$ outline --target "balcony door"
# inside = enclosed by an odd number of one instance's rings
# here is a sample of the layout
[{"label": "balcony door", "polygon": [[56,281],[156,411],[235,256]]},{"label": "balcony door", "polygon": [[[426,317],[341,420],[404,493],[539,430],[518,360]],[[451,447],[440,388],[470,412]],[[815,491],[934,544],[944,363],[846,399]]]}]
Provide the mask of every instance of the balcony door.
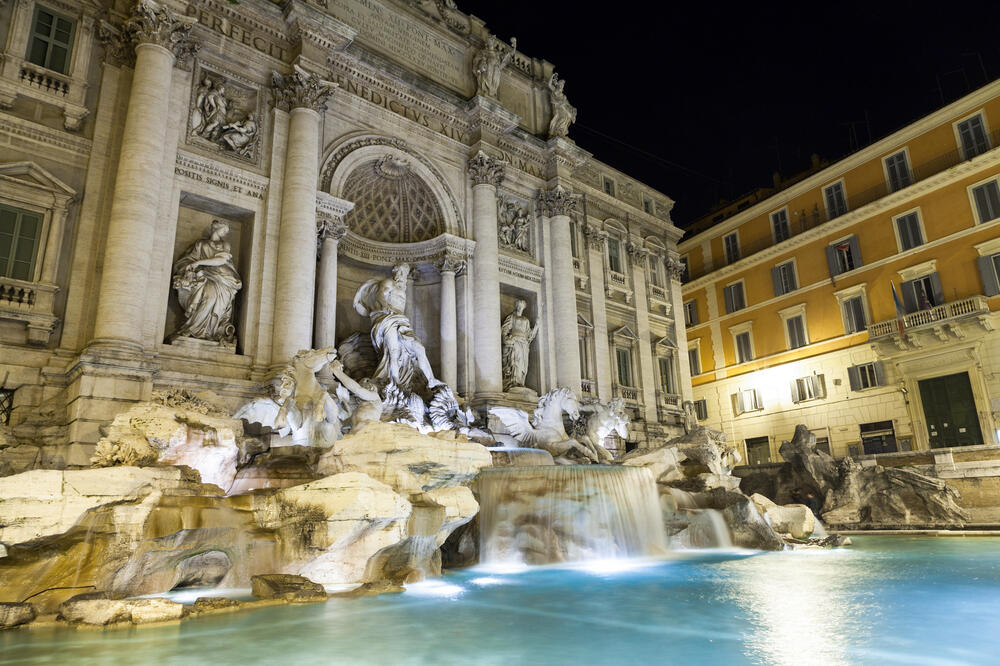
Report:
[{"label": "balcony door", "polygon": [[974,398],[968,373],[963,372],[919,381],[919,389],[928,431],[931,448],[942,448],[983,444],[983,440]]}]

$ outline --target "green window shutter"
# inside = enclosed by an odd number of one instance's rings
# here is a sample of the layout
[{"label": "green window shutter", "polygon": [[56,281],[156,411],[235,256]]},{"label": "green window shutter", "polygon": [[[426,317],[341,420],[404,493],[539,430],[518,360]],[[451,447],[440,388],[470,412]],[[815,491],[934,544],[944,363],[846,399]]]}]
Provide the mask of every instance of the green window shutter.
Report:
[{"label": "green window shutter", "polygon": [[875,372],[876,381],[878,386],[884,386],[886,383],[885,372],[883,363],[880,361],[875,361],[873,365]]},{"label": "green window shutter", "polygon": [[34,280],[34,271],[42,223],[42,218],[40,214],[0,205],[0,276],[27,281]]},{"label": "green window shutter", "polygon": [[1000,284],[998,284],[997,276],[994,264],[994,256],[977,257],[977,263],[984,289],[985,296],[992,296],[1000,294]]},{"label": "green window shutter", "polygon": [[849,366],[848,369],[849,384],[852,391],[857,391],[861,389],[859,370],[858,366]]}]

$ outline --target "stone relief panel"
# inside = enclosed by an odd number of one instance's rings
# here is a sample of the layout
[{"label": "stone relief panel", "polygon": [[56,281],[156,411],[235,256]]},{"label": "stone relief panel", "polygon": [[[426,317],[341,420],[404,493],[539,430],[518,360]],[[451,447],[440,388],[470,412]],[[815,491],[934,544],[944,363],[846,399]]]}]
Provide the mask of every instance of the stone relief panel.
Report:
[{"label": "stone relief panel", "polygon": [[527,204],[505,195],[498,196],[498,239],[499,245],[502,249],[511,250],[529,255],[532,253],[531,226]]},{"label": "stone relief panel", "polygon": [[220,153],[226,156],[258,166],[260,161],[262,130],[262,97],[259,90],[248,82],[238,80],[233,76],[199,64],[193,77],[187,136],[187,143]]}]

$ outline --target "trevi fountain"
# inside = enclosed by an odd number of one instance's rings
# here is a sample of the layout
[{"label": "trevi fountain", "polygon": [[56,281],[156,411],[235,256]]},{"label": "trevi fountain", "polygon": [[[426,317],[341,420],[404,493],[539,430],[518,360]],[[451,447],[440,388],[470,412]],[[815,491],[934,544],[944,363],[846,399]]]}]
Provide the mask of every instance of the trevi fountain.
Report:
[{"label": "trevi fountain", "polygon": [[[745,493],[733,471],[741,456],[724,433],[697,425],[684,338],[674,325],[680,272],[669,199],[618,173],[620,198],[600,186],[611,170],[567,139],[576,113],[552,64],[523,55],[449,2],[172,2],[44,2],[70,17],[78,42],[55,134],[84,130],[94,154],[61,167],[44,145],[2,173],[19,189],[54,193],[45,224],[53,236],[27,285],[33,310],[4,331],[2,372],[14,404],[0,445],[0,663],[580,664],[601,663],[985,663],[995,656],[988,634],[1000,619],[1000,553],[991,540],[889,536],[885,530],[962,527],[968,518],[951,486],[915,471],[831,459],[803,424],[781,448],[784,466],[768,488]],[[26,38],[34,2],[0,3],[9,40]],[[57,270],[67,235],[76,238],[68,272]],[[93,112],[74,85],[100,90]]]}]

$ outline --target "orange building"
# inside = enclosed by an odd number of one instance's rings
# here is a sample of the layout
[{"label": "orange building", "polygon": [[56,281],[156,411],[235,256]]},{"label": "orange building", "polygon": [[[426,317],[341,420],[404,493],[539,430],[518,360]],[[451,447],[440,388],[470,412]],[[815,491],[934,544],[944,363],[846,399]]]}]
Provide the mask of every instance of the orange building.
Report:
[{"label": "orange building", "polygon": [[[827,167],[815,162],[812,171],[762,198],[757,192],[746,206],[734,205],[693,225],[677,248],[687,269],[683,303],[696,412],[702,424],[721,429],[743,444],[747,463],[779,462],[778,447],[803,422],[815,432],[819,445],[838,457],[921,449],[997,445],[1000,411],[1000,149],[1000,79]],[[897,292],[901,313],[898,317],[892,290]]]}]

